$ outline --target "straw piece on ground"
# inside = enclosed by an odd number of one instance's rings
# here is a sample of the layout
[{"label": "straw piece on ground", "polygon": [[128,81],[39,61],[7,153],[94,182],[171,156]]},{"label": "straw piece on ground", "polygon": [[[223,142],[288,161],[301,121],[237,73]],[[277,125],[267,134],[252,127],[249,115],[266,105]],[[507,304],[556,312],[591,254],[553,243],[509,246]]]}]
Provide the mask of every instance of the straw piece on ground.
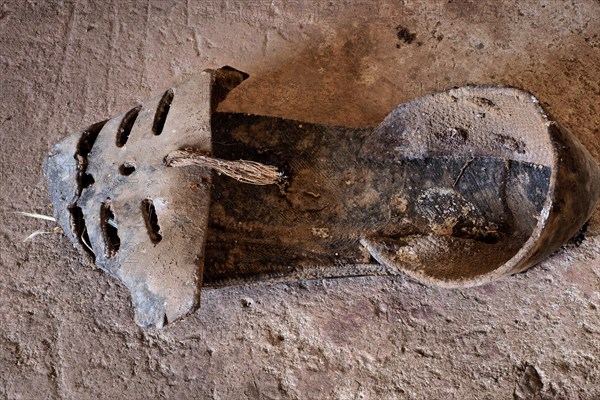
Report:
[{"label": "straw piece on ground", "polygon": [[12,213],[17,214],[33,218],[42,219],[50,221],[56,222],[56,219],[50,216],[34,213],[33,213],[17,211]]}]

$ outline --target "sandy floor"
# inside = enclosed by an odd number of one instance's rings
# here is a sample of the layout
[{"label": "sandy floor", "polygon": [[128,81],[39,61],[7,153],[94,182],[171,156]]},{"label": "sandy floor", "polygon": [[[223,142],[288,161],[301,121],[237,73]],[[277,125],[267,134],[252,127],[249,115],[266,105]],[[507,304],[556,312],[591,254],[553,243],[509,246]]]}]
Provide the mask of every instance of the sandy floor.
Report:
[{"label": "sandy floor", "polygon": [[596,0],[530,0],[509,7],[496,0],[367,1],[334,3],[325,0],[271,1],[60,1],[12,0],[0,4],[0,159],[2,223],[0,227],[0,399],[54,398],[140,398],[288,399],[324,398],[355,399],[434,398],[481,399],[531,398],[600,399],[600,212],[595,213],[583,244],[566,248],[528,272],[486,287],[464,290],[429,289],[405,278],[355,278],[255,288],[238,288],[204,291],[202,308],[195,316],[160,331],[143,331],[135,325],[127,291],[87,261],[60,235],[48,235],[23,244],[22,239],[37,229],[52,229],[52,224],[9,214],[18,210],[51,213],[41,166],[51,144],[80,127],[120,113],[201,69],[229,64],[252,75],[220,109],[282,116],[306,121],[361,126],[377,123],[398,104],[422,94],[467,83],[504,83],[529,90],[600,159],[600,2]]}]

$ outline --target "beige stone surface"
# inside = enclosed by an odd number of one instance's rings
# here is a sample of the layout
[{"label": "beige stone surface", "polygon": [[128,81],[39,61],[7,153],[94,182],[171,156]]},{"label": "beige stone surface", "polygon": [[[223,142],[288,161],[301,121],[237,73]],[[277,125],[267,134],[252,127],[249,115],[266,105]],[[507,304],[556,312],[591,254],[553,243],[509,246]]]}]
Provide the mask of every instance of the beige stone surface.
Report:
[{"label": "beige stone surface", "polygon": [[541,398],[600,399],[600,212],[595,213],[581,245],[569,245],[529,272],[480,288],[456,290],[429,288],[403,278],[356,278],[204,291],[200,312],[161,331],[144,331],[135,325],[127,290],[91,264],[60,235],[45,235],[23,243],[22,239],[37,229],[52,230],[52,223],[14,215],[13,210],[50,214],[42,164],[50,146],[77,128],[123,112],[204,68],[231,65],[252,75],[220,109],[281,116],[306,121],[360,126],[376,124],[398,104],[423,94],[468,83],[502,83],[530,90],[600,160],[600,2],[596,0],[549,0],[512,2],[463,0],[330,2],[326,0],[300,1],[106,1],[94,0],[56,1],[14,0],[0,3],[0,204],[2,215],[0,234],[0,399],[70,398],[345,399],[448,398],[469,399]]}]

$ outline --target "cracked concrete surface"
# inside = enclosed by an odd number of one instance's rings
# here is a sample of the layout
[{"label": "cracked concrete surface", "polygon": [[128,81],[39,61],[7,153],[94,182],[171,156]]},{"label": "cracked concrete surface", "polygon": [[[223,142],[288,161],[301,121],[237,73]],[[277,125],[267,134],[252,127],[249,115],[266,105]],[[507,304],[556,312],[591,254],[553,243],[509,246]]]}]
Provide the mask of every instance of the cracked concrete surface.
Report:
[{"label": "cracked concrete surface", "polygon": [[594,399],[600,397],[600,212],[595,213],[581,245],[569,245],[530,271],[485,287],[461,290],[428,288],[403,278],[355,278],[259,287],[204,290],[200,312],[161,331],[143,331],[135,325],[127,291],[77,253],[62,235],[44,235],[23,244],[22,239],[37,229],[52,230],[51,223],[9,214],[13,211],[50,212],[41,165],[51,144],[82,126],[122,112],[203,68],[228,64],[250,73],[250,78],[221,106],[221,110],[281,116],[312,122],[362,126],[377,123],[398,104],[420,95],[468,83],[501,83],[528,89],[600,159],[600,4],[597,0],[496,2],[459,0],[330,2],[323,0],[238,2],[234,1],[27,1],[4,1],[0,6],[0,85],[3,96],[0,109],[0,203],[3,218],[0,227],[0,398],[204,398],[297,399],[314,398],[363,399],[428,398],[533,398]]}]

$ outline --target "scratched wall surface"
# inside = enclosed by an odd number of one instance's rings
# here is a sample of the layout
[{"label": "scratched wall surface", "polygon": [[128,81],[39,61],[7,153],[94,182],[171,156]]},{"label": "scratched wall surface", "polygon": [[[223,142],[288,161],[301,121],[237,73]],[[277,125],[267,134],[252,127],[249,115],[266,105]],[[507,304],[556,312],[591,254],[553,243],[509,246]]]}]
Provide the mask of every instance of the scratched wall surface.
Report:
[{"label": "scratched wall surface", "polygon": [[0,231],[0,399],[184,398],[257,399],[533,398],[600,399],[600,212],[595,213],[582,243],[564,248],[529,272],[480,288],[456,291],[428,288],[403,278],[361,278],[315,281],[268,287],[207,290],[202,295],[202,308],[194,316],[159,331],[145,331],[135,326],[127,291],[83,258],[62,235],[49,234],[24,243],[22,239],[37,229],[52,230],[52,223],[16,216],[12,211],[50,212],[41,165],[51,144],[80,127],[124,111],[203,68],[231,65],[252,75],[220,109],[280,116],[314,122],[361,126],[377,124],[394,106],[419,95],[467,83],[503,83],[533,91],[600,161],[600,2],[596,0],[537,0],[513,2],[462,0],[333,2],[328,0],[272,1],[79,0],[75,1],[12,0],[0,3],[0,160],[2,221]]}]

